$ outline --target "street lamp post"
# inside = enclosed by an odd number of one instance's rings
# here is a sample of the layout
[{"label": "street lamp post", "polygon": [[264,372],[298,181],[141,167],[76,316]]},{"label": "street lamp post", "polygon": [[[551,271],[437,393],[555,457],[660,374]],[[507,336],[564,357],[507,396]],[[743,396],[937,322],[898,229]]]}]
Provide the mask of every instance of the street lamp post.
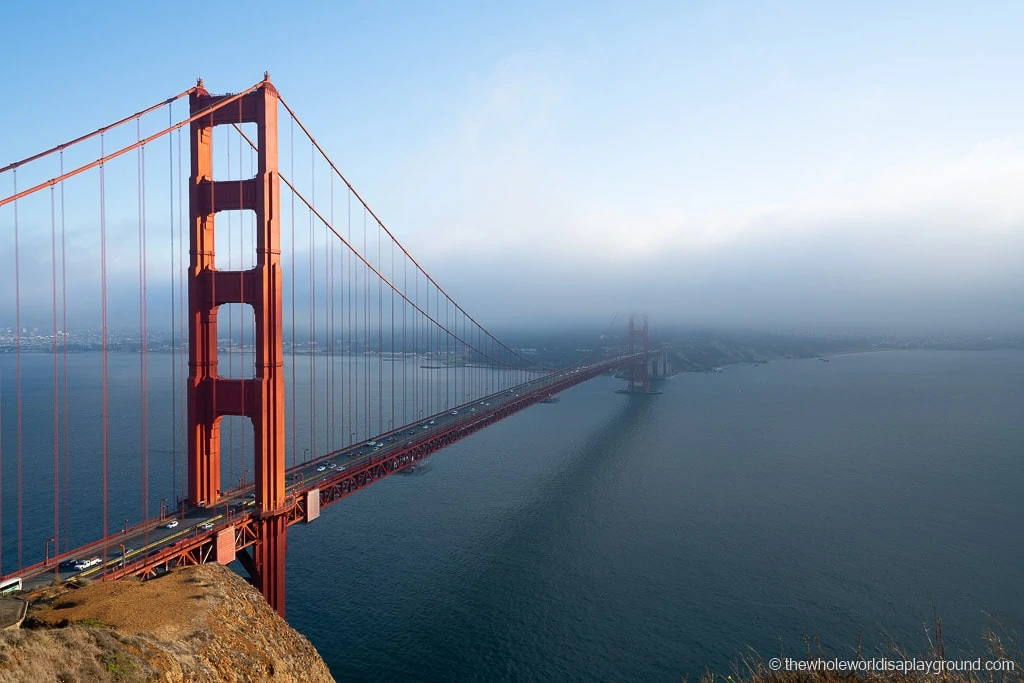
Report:
[{"label": "street lamp post", "polygon": [[50,543],[54,543],[55,551],[55,557],[56,555],[56,548],[55,539],[56,538],[52,537],[47,539],[45,546],[44,553],[44,561],[43,566],[46,567],[49,561],[49,549]]},{"label": "street lamp post", "polygon": [[160,503],[160,511],[159,520],[163,520],[166,514],[167,508],[166,503],[167,505],[168,498],[163,498]]}]

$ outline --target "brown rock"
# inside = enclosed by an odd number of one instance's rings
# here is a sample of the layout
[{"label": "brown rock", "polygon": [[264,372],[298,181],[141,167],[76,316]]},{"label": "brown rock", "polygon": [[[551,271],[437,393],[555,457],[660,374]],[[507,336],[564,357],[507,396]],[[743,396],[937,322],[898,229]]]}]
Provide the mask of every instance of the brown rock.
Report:
[{"label": "brown rock", "polygon": [[150,581],[125,580],[96,584],[44,596],[32,605],[23,630],[0,634],[0,681],[255,681],[306,682],[333,681],[328,669],[312,645],[275,613],[252,586],[223,566],[213,564],[178,569]]}]

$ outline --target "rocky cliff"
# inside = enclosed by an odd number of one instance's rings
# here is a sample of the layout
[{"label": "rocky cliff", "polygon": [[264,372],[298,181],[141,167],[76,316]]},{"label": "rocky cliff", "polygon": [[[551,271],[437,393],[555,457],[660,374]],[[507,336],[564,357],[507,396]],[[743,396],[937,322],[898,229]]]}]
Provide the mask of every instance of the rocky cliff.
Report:
[{"label": "rocky cliff", "polygon": [[273,611],[258,592],[237,575],[217,564],[178,569],[150,581],[127,580],[93,584],[76,590],[56,589],[34,601],[22,630],[0,633],[0,681],[281,681],[334,681],[326,666],[312,645]]}]

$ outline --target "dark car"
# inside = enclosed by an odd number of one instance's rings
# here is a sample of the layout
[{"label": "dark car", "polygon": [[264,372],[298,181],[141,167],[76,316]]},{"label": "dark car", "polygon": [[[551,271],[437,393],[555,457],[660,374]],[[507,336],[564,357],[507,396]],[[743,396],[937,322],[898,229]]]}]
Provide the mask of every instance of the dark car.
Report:
[{"label": "dark car", "polygon": [[59,569],[73,569],[78,561],[76,558],[69,558],[64,560],[59,563]]}]

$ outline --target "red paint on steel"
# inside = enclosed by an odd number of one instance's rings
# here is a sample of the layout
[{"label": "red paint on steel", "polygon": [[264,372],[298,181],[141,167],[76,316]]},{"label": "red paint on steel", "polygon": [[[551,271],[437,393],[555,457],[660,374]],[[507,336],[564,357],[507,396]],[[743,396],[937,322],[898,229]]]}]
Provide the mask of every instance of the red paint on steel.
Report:
[{"label": "red paint on steel", "polygon": [[[256,514],[259,518],[255,581],[269,602],[280,614],[284,614],[284,555],[286,544],[286,524],[279,518],[285,502],[283,343],[282,339],[282,293],[277,126],[278,94],[268,79],[242,98],[209,95],[205,90],[198,90],[189,97],[194,120],[190,128],[192,171],[190,186],[189,350],[188,417],[189,503],[213,505],[221,497],[219,427],[222,416],[239,415],[250,418],[254,429]],[[217,368],[217,307],[228,302],[252,305],[255,322],[255,377],[251,379],[221,378]],[[257,170],[255,178],[243,181],[213,181],[212,133],[215,126],[240,122],[257,124]],[[217,270],[215,261],[214,218],[216,211],[227,209],[252,210],[256,216],[256,265],[250,270],[235,272]],[[239,100],[238,115],[219,109],[200,117],[194,116],[229,98]]]}]

